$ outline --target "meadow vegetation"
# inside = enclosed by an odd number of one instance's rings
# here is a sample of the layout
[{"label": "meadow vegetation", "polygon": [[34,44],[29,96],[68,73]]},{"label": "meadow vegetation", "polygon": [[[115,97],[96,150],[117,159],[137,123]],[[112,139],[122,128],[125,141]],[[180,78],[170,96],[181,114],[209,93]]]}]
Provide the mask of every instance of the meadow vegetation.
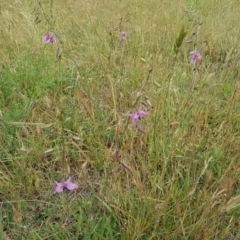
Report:
[{"label": "meadow vegetation", "polygon": [[[10,240],[19,239],[90,239],[160,239],[165,240],[196,239],[240,239],[240,147],[240,41],[239,22],[240,2],[236,0],[130,0],[102,1],[50,0],[1,0],[0,5],[0,203],[0,239]],[[196,50],[201,56],[195,63],[191,61],[190,54]],[[57,42],[48,42],[42,38],[48,34],[53,34]],[[70,177],[75,186],[64,183]],[[139,111],[145,111],[142,116]]]}]

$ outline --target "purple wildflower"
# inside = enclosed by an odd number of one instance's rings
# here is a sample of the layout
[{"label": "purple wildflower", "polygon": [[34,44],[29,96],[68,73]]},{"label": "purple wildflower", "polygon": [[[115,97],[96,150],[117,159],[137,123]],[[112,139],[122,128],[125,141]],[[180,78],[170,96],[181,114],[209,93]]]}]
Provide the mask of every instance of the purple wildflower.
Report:
[{"label": "purple wildflower", "polygon": [[197,62],[197,61],[201,59],[201,55],[200,55],[199,51],[195,50],[193,51],[191,51],[190,54],[191,60],[191,64],[195,65]]},{"label": "purple wildflower", "polygon": [[140,120],[148,114],[148,113],[142,110],[139,110],[138,112],[131,114],[127,114],[131,117],[133,125],[140,131],[143,132],[145,131],[137,124],[139,120]]},{"label": "purple wildflower", "polygon": [[69,216],[68,216],[65,221],[65,225],[69,225],[71,221],[71,217]]},{"label": "purple wildflower", "polygon": [[65,221],[63,225],[61,226],[64,228],[68,227],[70,225],[71,221],[71,217],[69,216],[68,216]]},{"label": "purple wildflower", "polygon": [[128,33],[124,31],[123,32],[122,30],[121,35],[122,40],[126,40]]},{"label": "purple wildflower", "polygon": [[64,183],[60,183],[55,181],[56,187],[54,193],[54,194],[62,192],[65,188],[69,190],[69,191],[73,191],[77,189],[78,189],[78,185],[75,183],[71,182],[71,178],[69,177]]},{"label": "purple wildflower", "polygon": [[44,37],[43,35],[42,42],[45,44],[49,44],[50,43],[57,44],[57,40],[55,34],[52,32],[48,32]]}]

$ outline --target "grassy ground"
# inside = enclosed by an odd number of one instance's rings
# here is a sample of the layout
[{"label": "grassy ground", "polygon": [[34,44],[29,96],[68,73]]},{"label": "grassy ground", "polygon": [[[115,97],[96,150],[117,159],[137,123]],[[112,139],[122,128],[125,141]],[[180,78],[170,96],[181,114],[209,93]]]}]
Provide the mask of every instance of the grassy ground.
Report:
[{"label": "grassy ground", "polygon": [[[239,188],[240,168],[240,66],[239,19],[240,3],[236,0],[174,0],[170,1],[158,0],[81,1],[69,0],[52,1],[48,0],[18,1],[2,0],[0,4],[0,153],[0,239],[171,239],[221,239],[225,240],[240,239],[240,192]],[[63,182],[69,177],[80,187],[75,191],[65,191],[54,195],[55,181]],[[136,112],[141,109],[149,113],[137,123],[144,129],[144,133],[137,130],[128,114]],[[57,44],[44,44],[41,37],[52,31],[57,37]],[[202,57],[195,65],[191,64],[189,53],[197,49]],[[121,39],[121,31],[127,31],[127,39]]]}]

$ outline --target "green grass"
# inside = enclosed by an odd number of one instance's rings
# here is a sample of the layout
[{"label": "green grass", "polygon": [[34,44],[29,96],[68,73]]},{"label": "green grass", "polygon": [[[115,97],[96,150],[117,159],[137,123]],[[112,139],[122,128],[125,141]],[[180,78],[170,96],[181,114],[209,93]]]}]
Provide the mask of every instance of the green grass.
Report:
[{"label": "green grass", "polygon": [[[237,0],[227,1],[178,1],[151,0],[147,1],[75,1],[71,0],[51,1],[40,0],[15,2],[4,0],[0,4],[0,56],[0,222],[0,239],[40,239],[144,239],[177,240],[240,239],[239,222],[240,211],[239,168],[240,120],[239,25],[238,16],[240,5]],[[79,187],[77,191],[54,194],[55,181],[64,182],[69,176]],[[139,123],[146,133],[142,133],[134,127],[128,114],[137,112],[140,108],[149,113]],[[42,38],[48,31],[55,32],[58,44],[42,44]],[[195,67],[190,63],[189,52],[197,49],[203,57]],[[121,40],[120,31],[127,31],[127,40]],[[116,150],[121,154],[120,163],[115,160]],[[71,216],[70,225],[64,222]],[[142,105],[148,100],[152,106]]]}]

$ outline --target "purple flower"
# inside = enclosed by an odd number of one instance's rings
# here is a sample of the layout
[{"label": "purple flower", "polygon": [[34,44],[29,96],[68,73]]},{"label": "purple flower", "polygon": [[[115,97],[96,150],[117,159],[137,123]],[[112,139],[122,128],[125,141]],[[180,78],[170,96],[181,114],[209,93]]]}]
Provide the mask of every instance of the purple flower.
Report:
[{"label": "purple flower", "polygon": [[43,35],[42,42],[45,44],[49,44],[50,43],[57,44],[57,40],[54,33],[52,32],[48,32],[44,37]]},{"label": "purple flower", "polygon": [[140,120],[148,114],[148,113],[142,110],[139,110],[138,112],[131,114],[127,114],[131,117],[133,125],[140,131],[143,132],[145,131],[137,124],[139,120]]},{"label": "purple flower", "polygon": [[68,227],[70,225],[71,221],[71,217],[69,216],[68,216],[65,221],[63,225],[61,226],[64,228]]},{"label": "purple flower", "polygon": [[71,182],[71,178],[69,177],[64,183],[60,183],[55,181],[56,187],[54,193],[54,194],[62,192],[65,188],[69,190],[69,191],[73,191],[77,189],[78,189],[78,185],[75,183]]},{"label": "purple flower", "polygon": [[128,34],[126,33],[128,32],[123,31],[122,30],[121,35],[122,40],[126,40]]},{"label": "purple flower", "polygon": [[71,221],[71,217],[69,216],[68,216],[65,221],[65,225],[69,225]]},{"label": "purple flower", "polygon": [[191,60],[191,64],[195,65],[197,62],[197,61],[201,59],[201,55],[200,55],[199,51],[195,50],[193,51],[191,51],[190,54]]}]

